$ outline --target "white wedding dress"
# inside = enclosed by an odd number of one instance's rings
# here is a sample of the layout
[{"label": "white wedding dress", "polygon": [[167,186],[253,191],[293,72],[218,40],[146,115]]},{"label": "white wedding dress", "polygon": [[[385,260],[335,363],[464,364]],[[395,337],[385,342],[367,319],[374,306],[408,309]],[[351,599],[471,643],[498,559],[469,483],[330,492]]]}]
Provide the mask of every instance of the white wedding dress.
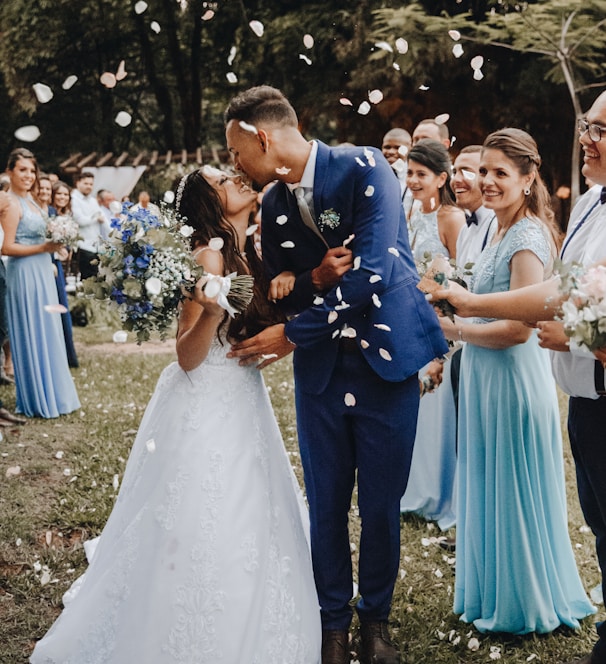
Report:
[{"label": "white wedding dress", "polygon": [[224,357],[230,345],[214,341],[205,363],[187,374],[175,362],[164,370],[144,416],[126,468],[119,496],[102,534],[91,563],[74,598],[34,650],[30,661],[35,664],[316,664],[320,662],[321,626],[307,537],[307,511],[284,447],[260,371]]}]

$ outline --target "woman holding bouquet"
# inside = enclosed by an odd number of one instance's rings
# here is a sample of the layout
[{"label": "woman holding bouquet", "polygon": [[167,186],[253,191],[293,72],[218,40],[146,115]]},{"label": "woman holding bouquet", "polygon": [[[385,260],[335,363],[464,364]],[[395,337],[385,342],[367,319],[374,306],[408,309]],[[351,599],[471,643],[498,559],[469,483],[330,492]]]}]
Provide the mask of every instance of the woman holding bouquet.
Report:
[{"label": "woman holding bouquet", "polygon": [[57,313],[58,301],[51,256],[64,245],[46,239],[46,221],[39,206],[35,203],[30,193],[36,184],[38,169],[34,155],[26,149],[16,148],[9,156],[7,170],[10,180],[10,205],[2,220],[4,235],[2,253],[7,256],[7,309],[10,343],[15,372],[17,401],[16,410],[30,417],[51,418],[74,411],[80,407],[74,383],[69,370],[61,322]]},{"label": "woman holding bouquet", "polygon": [[[442,361],[434,360],[419,372],[430,380],[432,387],[420,402],[416,436],[409,481],[400,506],[402,513],[412,512],[426,519],[436,521],[442,530],[447,530],[455,524],[454,494],[456,457],[456,410],[450,379],[450,370],[444,371]],[[465,214],[454,202],[449,184],[450,180],[451,164],[447,150],[442,143],[431,139],[421,139],[409,150],[407,184],[419,206],[413,211],[409,223],[409,238],[414,257],[418,264],[426,260],[426,254],[455,259],[458,234],[465,223]]]},{"label": "woman holding bouquet", "polygon": [[[462,353],[460,381],[457,528],[457,554],[454,611],[483,632],[505,632],[517,634],[550,632],[562,624],[576,628],[579,620],[595,612],[581,584],[568,534],[561,434],[557,397],[547,353],[539,347],[535,332],[521,322],[476,318],[474,322],[464,323],[443,318],[443,330],[449,339],[467,341]],[[534,140],[523,130],[507,128],[487,136],[481,155],[480,180],[484,206],[494,210],[499,225],[492,242],[483,252],[475,268],[471,286],[475,293],[488,293],[516,289],[543,281],[551,273],[558,237],[549,203],[549,196],[538,172],[541,162]]]},{"label": "woman holding bouquet", "polygon": [[126,469],[120,493],[78,593],[34,651],[30,662],[49,664],[96,661],[114,664],[241,663],[319,664],[321,641],[320,617],[306,533],[304,504],[284,448],[260,372],[226,357],[230,341],[243,338],[276,321],[277,313],[266,297],[268,287],[248,223],[257,195],[238,178],[230,178],[220,171],[206,167],[183,177],[176,193],[176,209],[193,229],[191,244],[197,262],[213,275],[250,272],[255,278],[254,297],[246,312],[231,319],[205,289],[204,276],[181,308],[176,348],[178,361],[164,370],[142,421]]}]

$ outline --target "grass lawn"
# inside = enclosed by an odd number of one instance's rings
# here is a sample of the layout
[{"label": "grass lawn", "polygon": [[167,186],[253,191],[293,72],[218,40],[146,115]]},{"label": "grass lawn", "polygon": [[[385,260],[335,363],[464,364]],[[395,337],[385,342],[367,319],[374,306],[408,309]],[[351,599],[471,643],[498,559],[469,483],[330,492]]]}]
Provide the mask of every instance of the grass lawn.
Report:
[{"label": "grass lawn", "polygon": [[[99,534],[111,510],[139,422],[161,370],[175,358],[173,343],[152,343],[141,346],[112,344],[112,334],[118,327],[114,318],[96,310],[88,327],[75,329],[81,366],[73,372],[82,404],[81,411],[53,420],[32,419],[23,427],[3,429],[0,447],[0,664],[26,663],[35,642],[45,633],[61,610],[61,595],[86,567],[82,542]],[[401,646],[403,664],[451,664],[502,661],[514,664],[526,662],[557,664],[589,651],[594,638],[593,617],[585,621],[579,633],[565,628],[547,636],[508,637],[483,636],[451,614],[454,579],[454,556],[447,555],[436,543],[440,533],[434,525],[412,517],[402,521],[401,567],[393,604],[392,621],[394,637]],[[287,448],[300,481],[302,477],[297,446],[291,364],[286,359],[265,369],[265,377]],[[573,466],[566,437],[565,447],[570,533],[581,574],[588,590],[600,581],[592,535],[584,525],[577,500]],[[359,526],[355,508],[351,512],[353,554],[355,558]],[[14,388],[1,387],[0,396],[9,408],[14,406]],[[477,651],[469,648],[471,637],[480,641]],[[562,418],[565,422],[566,401],[561,400]]]}]

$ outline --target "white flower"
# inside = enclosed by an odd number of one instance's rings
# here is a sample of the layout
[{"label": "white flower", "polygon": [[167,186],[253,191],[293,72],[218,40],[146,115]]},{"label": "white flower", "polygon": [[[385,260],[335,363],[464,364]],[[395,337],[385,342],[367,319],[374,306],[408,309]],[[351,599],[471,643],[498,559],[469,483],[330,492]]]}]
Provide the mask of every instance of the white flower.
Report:
[{"label": "white flower", "polygon": [[145,287],[147,292],[151,295],[158,295],[161,293],[163,285],[162,281],[156,277],[152,277],[147,279],[145,283]]},{"label": "white flower", "polygon": [[183,225],[180,229],[180,233],[183,237],[187,238],[191,236],[194,232],[194,228],[188,225]]}]

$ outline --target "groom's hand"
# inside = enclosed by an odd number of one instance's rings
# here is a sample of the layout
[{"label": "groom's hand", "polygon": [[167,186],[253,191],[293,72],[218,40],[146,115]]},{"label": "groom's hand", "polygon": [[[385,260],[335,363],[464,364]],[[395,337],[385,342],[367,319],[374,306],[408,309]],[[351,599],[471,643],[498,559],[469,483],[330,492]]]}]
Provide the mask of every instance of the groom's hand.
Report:
[{"label": "groom's hand", "polygon": [[286,338],[284,330],[284,324],[277,324],[267,328],[255,336],[241,342],[232,345],[231,349],[227,354],[227,358],[235,358],[239,359],[239,364],[243,366],[245,365],[256,364],[258,369],[262,369],[279,359],[287,355],[294,350],[295,345]]},{"label": "groom's hand", "polygon": [[353,265],[353,254],[351,250],[343,246],[338,246],[328,250],[319,265],[311,271],[312,285],[316,291],[326,291],[332,289],[339,282],[341,278]]}]

